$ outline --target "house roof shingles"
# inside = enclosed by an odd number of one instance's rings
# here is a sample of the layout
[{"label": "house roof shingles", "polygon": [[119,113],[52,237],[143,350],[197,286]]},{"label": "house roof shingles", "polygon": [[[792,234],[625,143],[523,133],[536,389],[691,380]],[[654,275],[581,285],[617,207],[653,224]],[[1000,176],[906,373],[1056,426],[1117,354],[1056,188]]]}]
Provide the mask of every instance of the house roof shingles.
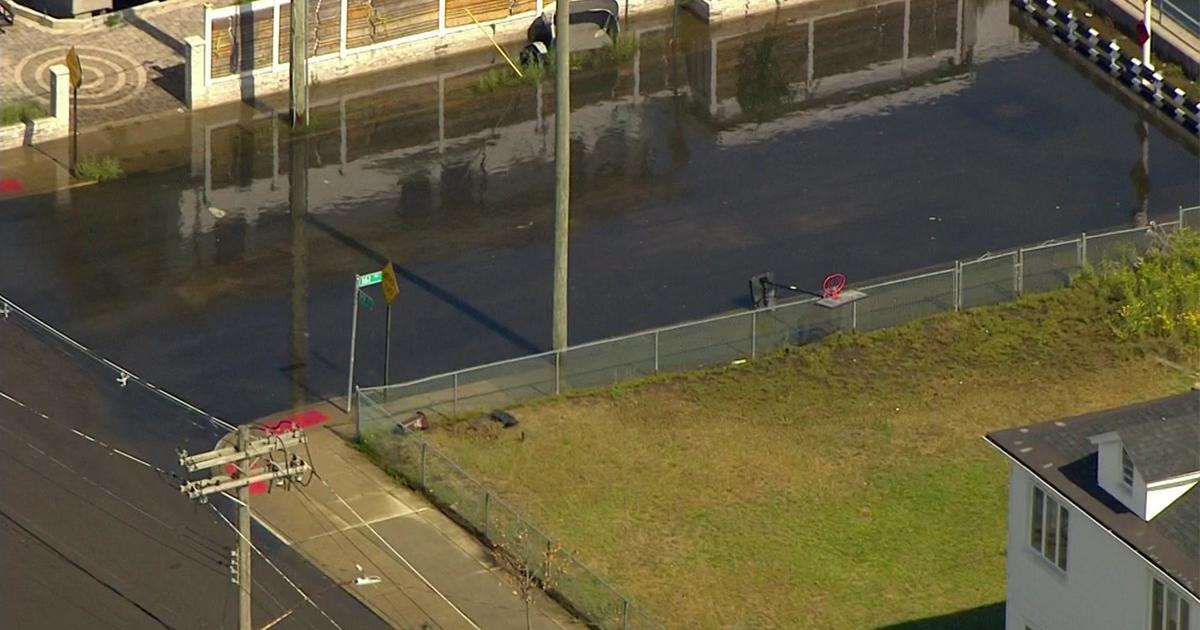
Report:
[{"label": "house roof shingles", "polygon": [[1200,424],[1195,417],[1181,417],[1175,416],[1150,419],[1129,427],[1118,430],[1118,434],[1132,461],[1143,477],[1149,483],[1200,471]]},{"label": "house roof shingles", "polygon": [[1200,390],[1122,408],[1102,411],[1071,418],[989,433],[987,439],[1011,457],[1018,461],[1195,595],[1200,596],[1200,487],[1194,487],[1149,522],[1144,521],[1100,487],[1097,478],[1098,449],[1088,437],[1114,431],[1119,434],[1139,470],[1150,481],[1167,478],[1200,470]]}]

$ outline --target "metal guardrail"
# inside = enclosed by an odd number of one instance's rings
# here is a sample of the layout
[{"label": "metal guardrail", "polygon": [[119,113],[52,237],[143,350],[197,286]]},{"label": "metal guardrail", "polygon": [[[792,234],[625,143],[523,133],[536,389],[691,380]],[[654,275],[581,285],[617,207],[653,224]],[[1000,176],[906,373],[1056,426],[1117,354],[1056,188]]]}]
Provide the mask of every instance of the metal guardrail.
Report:
[{"label": "metal guardrail", "polygon": [[[837,331],[869,331],[894,326],[938,313],[1009,302],[1022,294],[1044,292],[1068,286],[1072,275],[1083,268],[1144,251],[1155,242],[1149,228],[1138,227],[1044,242],[954,263],[922,273],[855,286],[868,295],[844,307],[829,309],[817,305],[815,298],[785,302],[772,308],[726,314],[432,376],[405,383],[358,390],[356,419],[359,435],[393,472],[399,473],[488,543],[516,557],[535,574],[545,589],[594,626],[606,629],[659,628],[647,614],[541,532],[484,485],[415,433],[397,430],[397,423],[419,410],[431,415],[458,417],[575,391],[603,388],[649,375],[719,365],[765,355],[785,346],[813,342]],[[1181,210],[1177,220],[1158,225],[1166,230],[1183,226],[1200,230],[1200,206]]]},{"label": "metal guardrail", "polygon": [[1158,7],[1162,14],[1167,16],[1178,24],[1183,28],[1200,38],[1200,10],[1196,13],[1190,13],[1175,4],[1169,0],[1158,0]]}]

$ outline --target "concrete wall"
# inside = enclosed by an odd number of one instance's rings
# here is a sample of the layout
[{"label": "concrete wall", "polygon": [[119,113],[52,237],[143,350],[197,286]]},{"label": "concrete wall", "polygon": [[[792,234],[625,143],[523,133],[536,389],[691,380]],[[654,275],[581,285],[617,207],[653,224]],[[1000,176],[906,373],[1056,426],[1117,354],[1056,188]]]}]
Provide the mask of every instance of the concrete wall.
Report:
[{"label": "concrete wall", "polygon": [[[492,43],[480,28],[472,26],[359,51],[348,49],[344,53],[324,58],[309,59],[310,80],[314,84],[401,65],[430,61],[454,53],[493,47]],[[204,38],[190,36],[186,41],[185,69],[186,77],[185,101],[192,109],[242,100],[248,102],[263,95],[288,91],[289,87],[289,64],[281,63],[278,68],[261,70],[226,79],[206,80],[204,64],[208,52]],[[499,43],[524,42],[533,15],[524,15],[483,25]],[[666,9],[673,6],[673,0],[621,0],[621,11],[630,14]]]},{"label": "concrete wall", "polygon": [[69,135],[69,76],[66,66],[58,64],[49,68],[51,89],[51,116],[0,127],[0,151],[33,144]]},{"label": "concrete wall", "polygon": [[[1042,490],[1066,506],[1070,514],[1068,557],[1068,570],[1064,573],[1044,559],[1029,543],[1029,526],[1033,477],[1014,463],[1011,468],[1010,481],[1007,553],[1007,613],[1006,630],[1025,630],[1026,626],[1038,630],[1070,630],[1080,628],[1095,630],[1139,630],[1148,628],[1151,578],[1156,577],[1170,583],[1161,572],[1043,484]],[[1191,603],[1190,630],[1200,630],[1200,600],[1183,591]]]}]

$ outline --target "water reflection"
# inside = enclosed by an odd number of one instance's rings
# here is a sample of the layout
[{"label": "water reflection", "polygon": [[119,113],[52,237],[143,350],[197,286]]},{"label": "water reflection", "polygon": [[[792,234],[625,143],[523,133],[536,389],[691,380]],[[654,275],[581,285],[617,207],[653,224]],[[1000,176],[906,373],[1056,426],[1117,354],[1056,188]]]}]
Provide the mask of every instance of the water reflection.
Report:
[{"label": "water reflection", "polygon": [[[711,28],[685,14],[642,17],[624,30],[640,43],[631,64],[582,70],[573,78],[572,339],[585,341],[739,307],[747,277],[768,269],[801,281],[835,270],[861,280],[1128,221],[1133,197],[1140,215],[1196,204],[1195,154],[1081,77],[1013,26],[1005,0],[894,0],[874,3],[827,1]],[[135,370],[223,415],[247,418],[345,390],[353,275],[395,260],[403,297],[394,322],[392,378],[405,379],[541,350],[549,343],[554,126],[552,85],[481,92],[479,80],[494,64],[485,57],[313,90],[310,135],[294,135],[270,109],[204,112],[164,144],[161,172],[51,196],[8,201],[0,245],[12,254],[0,270],[0,290]],[[382,380],[384,309],[360,314],[359,383],[370,386]],[[1130,175],[1129,122],[1139,121],[1138,164]],[[1151,153],[1155,164],[1153,189],[1147,184]]]}]

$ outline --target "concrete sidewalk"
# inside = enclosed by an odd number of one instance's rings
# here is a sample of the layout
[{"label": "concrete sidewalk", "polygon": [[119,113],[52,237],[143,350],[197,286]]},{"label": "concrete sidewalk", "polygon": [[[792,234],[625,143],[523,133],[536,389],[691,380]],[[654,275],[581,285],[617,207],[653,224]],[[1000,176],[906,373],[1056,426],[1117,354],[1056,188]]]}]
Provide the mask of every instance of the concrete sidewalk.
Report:
[{"label": "concrete sidewalk", "polygon": [[[335,432],[352,428],[351,419],[330,404],[320,404],[305,411],[308,418],[325,416],[328,421],[306,428],[311,462],[320,477],[305,487],[295,486],[253,496],[251,503],[253,515],[288,544],[396,628],[492,629],[525,630],[526,609],[512,577],[494,562],[490,551],[414,492],[396,482]],[[532,627],[542,630],[584,627],[538,590],[533,601]],[[360,574],[355,565],[362,565],[362,575],[381,577],[381,584],[358,586],[348,584]],[[263,423],[277,422],[280,418],[268,418]]]}]

